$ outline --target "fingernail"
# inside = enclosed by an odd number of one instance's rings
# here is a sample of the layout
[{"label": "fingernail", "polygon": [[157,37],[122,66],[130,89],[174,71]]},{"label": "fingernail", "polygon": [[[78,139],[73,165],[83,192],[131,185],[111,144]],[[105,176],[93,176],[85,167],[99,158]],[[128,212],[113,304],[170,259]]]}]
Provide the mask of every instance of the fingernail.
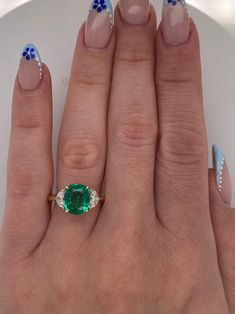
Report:
[{"label": "fingernail", "polygon": [[103,48],[107,46],[110,40],[112,32],[113,26],[113,12],[112,5],[110,0],[93,0],[90,9],[85,29],[85,42],[88,47],[95,48]]},{"label": "fingernail", "polygon": [[190,20],[187,7],[185,0],[164,0],[163,4],[162,23],[162,28],[164,37],[166,42],[171,45],[178,45],[184,43],[188,39],[190,30]]},{"label": "fingernail", "polygon": [[150,4],[149,0],[120,0],[119,2],[119,6],[122,17],[127,23],[137,25],[146,24],[148,20],[150,9]]},{"label": "fingernail", "polygon": [[36,47],[32,44],[29,44],[24,47],[22,54],[20,62],[18,76],[20,85],[22,89],[27,91],[36,89],[40,84],[42,78],[43,68],[43,67],[39,53]]},{"label": "fingernail", "polygon": [[221,197],[225,203],[230,205],[231,203],[232,188],[231,181],[228,168],[227,165],[226,160],[223,153],[220,148],[216,145],[213,145],[213,162],[216,175],[216,181],[218,189],[220,193]]}]

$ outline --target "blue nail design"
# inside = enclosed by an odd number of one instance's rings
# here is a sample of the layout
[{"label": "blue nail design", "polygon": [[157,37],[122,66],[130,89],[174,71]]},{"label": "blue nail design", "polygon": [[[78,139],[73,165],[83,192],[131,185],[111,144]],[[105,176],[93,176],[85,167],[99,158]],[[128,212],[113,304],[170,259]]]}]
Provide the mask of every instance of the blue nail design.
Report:
[{"label": "blue nail design", "polygon": [[213,151],[213,160],[214,168],[216,172],[216,180],[219,191],[221,192],[222,188],[223,171],[224,169],[225,162],[225,158],[223,153],[220,148],[216,145],[213,145],[212,149]]},{"label": "blue nail design", "polygon": [[185,0],[164,0],[164,5],[170,5],[175,6],[180,3],[181,4],[186,7],[186,3]]},{"label": "blue nail design", "polygon": [[22,57],[29,61],[30,60],[35,59],[36,61],[40,61],[41,64],[41,59],[38,51],[36,47],[32,44],[29,44],[25,46],[22,53]]},{"label": "blue nail design", "polygon": [[113,10],[112,5],[110,1],[111,0],[93,0],[91,6],[91,10],[95,10],[98,12],[96,13],[101,13],[102,11],[106,11],[110,13],[110,18],[114,17],[113,16]]},{"label": "blue nail design", "polygon": [[22,54],[22,58],[28,61],[34,60],[35,61],[36,61],[40,69],[40,77],[42,77],[42,63],[39,52],[38,51],[35,45],[31,44],[27,44],[24,48]]}]

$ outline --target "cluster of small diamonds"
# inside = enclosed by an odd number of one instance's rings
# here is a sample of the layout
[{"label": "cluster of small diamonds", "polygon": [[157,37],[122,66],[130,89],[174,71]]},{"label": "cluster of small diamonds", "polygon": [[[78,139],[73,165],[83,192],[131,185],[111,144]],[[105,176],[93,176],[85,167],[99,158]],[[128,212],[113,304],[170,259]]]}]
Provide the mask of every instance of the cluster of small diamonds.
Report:
[{"label": "cluster of small diamonds", "polygon": [[64,208],[64,199],[65,189],[62,190],[57,194],[56,201],[59,207]]},{"label": "cluster of small diamonds", "polygon": [[90,199],[90,208],[92,208],[96,207],[99,202],[100,199],[96,191],[95,190],[91,190]]}]

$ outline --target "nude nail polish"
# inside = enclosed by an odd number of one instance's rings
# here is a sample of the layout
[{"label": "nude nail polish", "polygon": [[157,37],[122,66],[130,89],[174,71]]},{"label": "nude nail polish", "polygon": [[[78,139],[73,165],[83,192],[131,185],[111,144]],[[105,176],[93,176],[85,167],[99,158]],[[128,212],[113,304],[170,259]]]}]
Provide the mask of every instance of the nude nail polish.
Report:
[{"label": "nude nail polish", "polygon": [[119,2],[119,6],[122,17],[127,23],[137,25],[146,24],[148,20],[150,9],[150,4],[149,0],[120,0]]},{"label": "nude nail polish", "polygon": [[93,0],[90,9],[88,17],[86,22],[85,33],[85,43],[88,47],[95,48],[103,48],[107,46],[110,40],[112,34],[113,24],[113,12],[112,5],[110,0]]},{"label": "nude nail polish", "polygon": [[40,84],[42,78],[43,72],[43,67],[39,53],[36,47],[32,44],[27,44],[24,48],[22,52],[19,68],[18,75],[20,85],[22,89],[28,91],[36,89]]},{"label": "nude nail polish", "polygon": [[178,45],[183,43],[188,40],[190,29],[190,20],[187,7],[185,0],[164,0],[163,4],[162,21],[162,29],[165,41],[170,45]]},{"label": "nude nail polish", "polygon": [[216,177],[216,183],[222,199],[225,203],[230,205],[231,203],[231,196],[232,192],[231,181],[225,157],[223,153],[220,148],[216,145],[213,145],[213,163],[215,171]]}]

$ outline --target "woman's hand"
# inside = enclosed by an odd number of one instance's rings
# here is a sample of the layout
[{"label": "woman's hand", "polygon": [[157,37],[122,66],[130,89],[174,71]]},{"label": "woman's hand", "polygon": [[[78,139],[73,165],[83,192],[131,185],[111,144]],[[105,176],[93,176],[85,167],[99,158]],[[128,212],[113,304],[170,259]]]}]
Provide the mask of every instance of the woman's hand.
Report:
[{"label": "woman's hand", "polygon": [[[174,313],[227,314],[231,296],[224,288],[221,276],[228,265],[225,258],[219,269],[215,239],[210,214],[208,183],[207,142],[203,113],[199,47],[198,36],[192,20],[188,17],[184,1],[164,1],[163,20],[156,34],[156,22],[154,10],[150,8],[147,0],[120,0],[120,9],[116,8],[114,32],[111,27],[111,7],[107,1],[94,3],[86,25],[81,28],[75,51],[68,94],[65,107],[58,146],[58,169],[57,173],[58,191],[73,183],[85,184],[99,192],[105,192],[106,201],[84,216],[69,215],[56,205],[51,212],[47,199],[52,190],[53,174],[51,146],[52,112],[51,81],[47,66],[42,66],[35,48],[28,46],[24,51],[14,89],[12,128],[9,156],[7,197],[5,216],[1,237],[0,274],[0,310],[2,314],[41,313],[87,313],[170,314]],[[212,190],[212,197],[218,191]]]}]

